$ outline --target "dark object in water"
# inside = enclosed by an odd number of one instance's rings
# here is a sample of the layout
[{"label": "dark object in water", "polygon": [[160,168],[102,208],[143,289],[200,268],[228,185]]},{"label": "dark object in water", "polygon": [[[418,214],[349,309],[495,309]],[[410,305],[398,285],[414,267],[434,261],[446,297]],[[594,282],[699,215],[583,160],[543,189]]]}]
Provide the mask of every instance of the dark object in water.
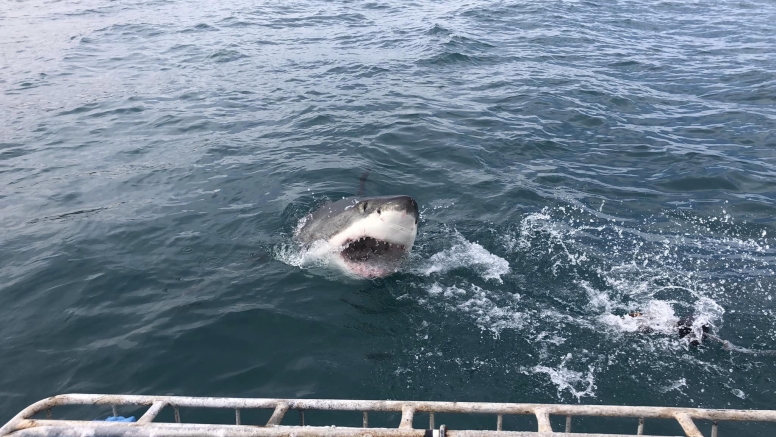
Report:
[{"label": "dark object in water", "polygon": [[[698,339],[693,330],[693,324],[695,321],[694,315],[690,314],[682,317],[677,321],[676,326],[679,337],[680,339],[690,336],[689,343],[692,346],[699,346],[702,340],[706,339],[707,335],[710,331],[710,326],[708,323],[704,323],[701,327],[702,333],[702,338]],[[645,334],[649,334],[655,331],[653,328],[645,324],[639,327],[638,331]],[[627,314],[633,318],[637,318],[643,315],[640,311],[632,311]]]},{"label": "dark object in water", "polygon": [[[776,350],[755,350],[737,346],[710,333],[710,324],[704,322],[701,326],[701,337],[699,340],[693,330],[693,325],[696,321],[694,315],[690,314],[682,317],[676,323],[677,332],[680,338],[689,337],[689,345],[694,346],[699,346],[702,341],[709,339],[721,343],[726,350],[755,355],[776,356]],[[642,333],[648,334],[654,331],[652,328],[646,325],[641,325],[638,330]],[[644,315],[638,311],[631,311],[627,315],[634,318]]]},{"label": "dark object in water", "polygon": [[677,323],[679,338],[684,338],[689,336],[690,338],[689,344],[692,346],[698,346],[702,340],[706,339],[706,334],[710,333],[710,328],[709,324],[705,324],[701,325],[702,334],[702,338],[698,339],[693,331],[693,327],[692,326],[695,321],[694,315],[687,315],[679,319]]},{"label": "dark object in water", "polygon": [[[646,324],[643,324],[638,327],[638,331],[641,333],[646,334],[650,334],[654,332],[653,328]],[[638,311],[633,311],[628,313],[628,317],[629,316],[633,318],[640,317],[644,314]]]}]

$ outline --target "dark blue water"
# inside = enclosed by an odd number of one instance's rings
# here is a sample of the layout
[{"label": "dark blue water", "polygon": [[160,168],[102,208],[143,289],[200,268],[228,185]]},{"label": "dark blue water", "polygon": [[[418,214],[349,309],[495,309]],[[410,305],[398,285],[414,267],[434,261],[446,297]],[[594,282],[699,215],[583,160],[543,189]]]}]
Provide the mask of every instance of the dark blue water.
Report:
[{"label": "dark blue water", "polygon": [[[0,423],[39,398],[65,392],[585,403],[738,408],[776,408],[776,358],[729,351],[712,342],[693,349],[671,331],[676,318],[692,312],[713,325],[712,332],[744,348],[776,349],[774,257],[776,253],[776,4],[771,1],[355,1],[227,2],[167,0],[4,1],[0,11]],[[372,195],[409,194],[422,206],[419,236],[411,259],[400,273],[374,281],[356,281],[307,269],[290,238],[299,219],[326,200],[354,194],[364,168],[373,169],[366,189]],[[622,315],[641,310],[653,333],[638,333],[638,322]],[[765,427],[728,425],[741,435],[766,435]]]}]

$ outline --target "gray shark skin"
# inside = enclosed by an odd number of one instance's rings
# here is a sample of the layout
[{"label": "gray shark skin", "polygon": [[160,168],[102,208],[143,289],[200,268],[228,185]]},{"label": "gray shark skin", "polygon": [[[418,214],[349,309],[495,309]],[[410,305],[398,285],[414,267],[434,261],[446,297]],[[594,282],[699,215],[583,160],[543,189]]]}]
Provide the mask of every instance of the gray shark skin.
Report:
[{"label": "gray shark skin", "polygon": [[297,239],[302,242],[309,243],[319,240],[327,240],[370,214],[380,211],[380,213],[391,211],[396,211],[411,214],[417,225],[418,207],[414,199],[408,196],[386,196],[384,197],[348,197],[332,203],[325,204],[308,216],[304,225],[297,234]]},{"label": "gray shark skin", "polygon": [[418,205],[412,197],[402,196],[366,197],[350,197],[331,203],[325,204],[306,217],[295,235],[296,240],[306,246],[316,243],[325,245],[338,266],[348,272],[359,276],[374,277],[384,276],[396,270],[401,260],[411,249],[417,233],[418,215]]}]

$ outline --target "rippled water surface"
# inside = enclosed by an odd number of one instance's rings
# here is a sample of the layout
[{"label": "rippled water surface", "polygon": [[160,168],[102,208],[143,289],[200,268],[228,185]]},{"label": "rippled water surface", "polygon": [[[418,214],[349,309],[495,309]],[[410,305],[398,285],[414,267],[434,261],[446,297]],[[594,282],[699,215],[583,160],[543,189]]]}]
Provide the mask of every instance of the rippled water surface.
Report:
[{"label": "rippled water surface", "polygon": [[[0,15],[0,423],[38,398],[65,392],[589,403],[776,409],[776,357],[730,351],[711,341],[693,349],[671,331],[676,317],[691,313],[708,321],[717,335],[747,349],[776,349],[774,257],[776,253],[776,4],[771,1],[323,1],[34,0],[2,2]],[[372,195],[409,194],[421,204],[419,235],[411,258],[400,273],[378,280],[358,281],[321,273],[302,264],[290,237],[298,221],[322,202],[354,194],[362,169],[372,169],[366,189]],[[740,435],[769,435],[768,427],[724,425]],[[653,332],[639,333],[639,322],[622,315],[639,309]],[[647,424],[647,432],[679,432],[669,425]],[[634,423],[613,422],[614,430],[633,432]],[[505,428],[528,429],[530,425],[507,419]],[[576,430],[599,430],[582,421]]]}]

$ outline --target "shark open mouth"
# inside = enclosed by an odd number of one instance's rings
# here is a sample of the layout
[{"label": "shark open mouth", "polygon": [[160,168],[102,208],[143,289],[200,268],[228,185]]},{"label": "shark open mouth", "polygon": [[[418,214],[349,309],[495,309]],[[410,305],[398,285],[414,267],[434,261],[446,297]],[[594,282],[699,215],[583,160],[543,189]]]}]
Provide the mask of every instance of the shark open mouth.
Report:
[{"label": "shark open mouth", "polygon": [[406,246],[392,243],[367,236],[354,240],[349,241],[345,244],[345,248],[341,251],[341,255],[346,261],[355,262],[389,261],[399,261],[406,253]]},{"label": "shark open mouth", "polygon": [[324,204],[300,221],[294,236],[301,248],[313,258],[317,257],[324,264],[338,268],[347,275],[374,278],[386,276],[400,271],[416,239],[419,216],[417,202],[409,196],[398,196],[368,197],[351,197]]}]

